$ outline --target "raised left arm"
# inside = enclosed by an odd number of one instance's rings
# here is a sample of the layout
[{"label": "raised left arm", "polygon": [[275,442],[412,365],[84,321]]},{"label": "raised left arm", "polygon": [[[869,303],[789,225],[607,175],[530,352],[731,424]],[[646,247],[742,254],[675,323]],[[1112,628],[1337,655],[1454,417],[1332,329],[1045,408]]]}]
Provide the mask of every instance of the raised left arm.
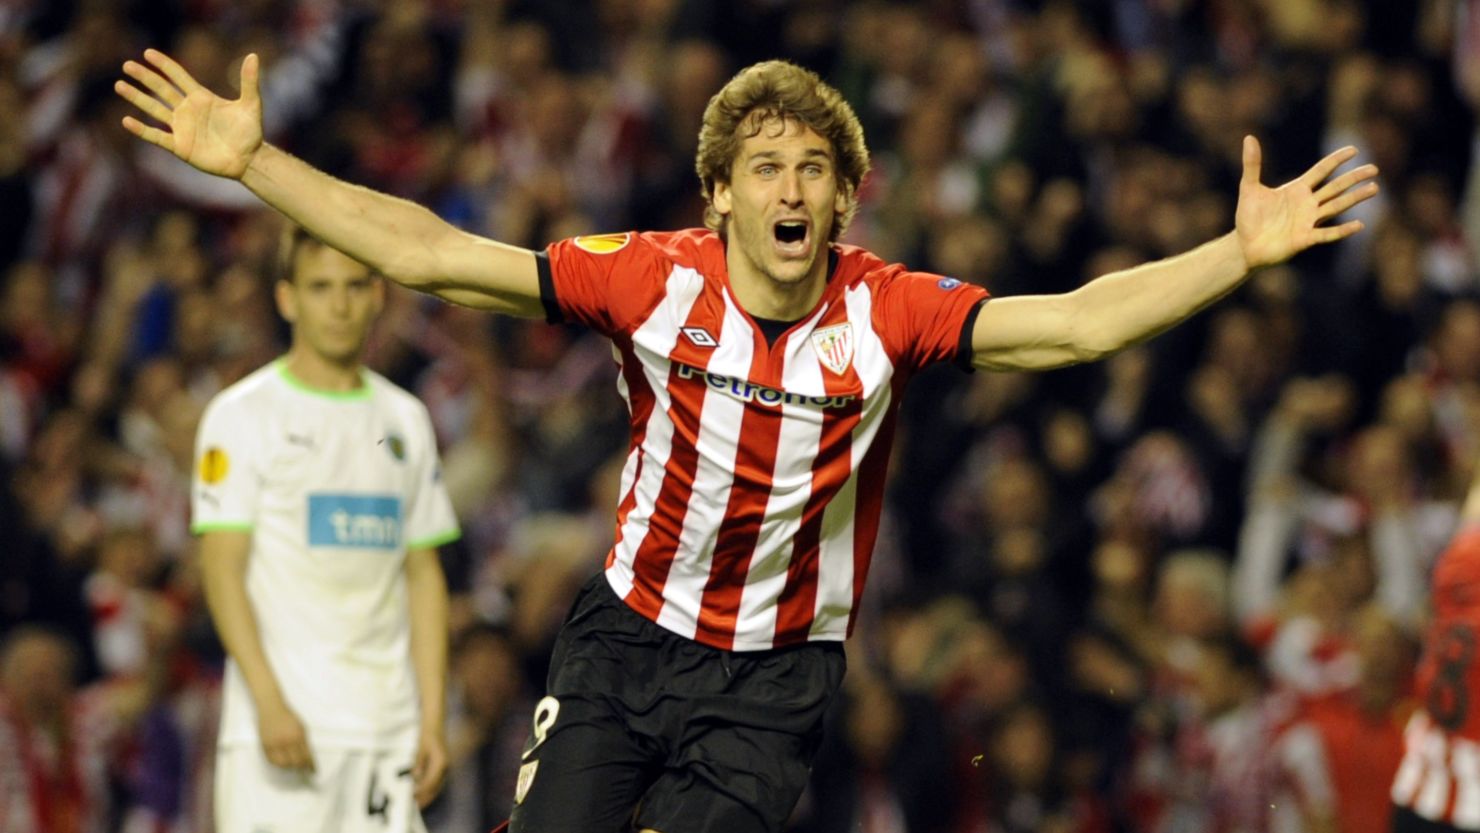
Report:
[{"label": "raised left arm", "polygon": [[1098,278],[1067,294],[998,298],[984,305],[973,330],[973,365],[998,370],[1038,370],[1100,359],[1161,333],[1231,292],[1255,269],[1280,262],[1312,246],[1342,240],[1363,228],[1359,220],[1326,227],[1322,223],[1378,193],[1375,165],[1367,164],[1332,178],[1338,168],[1358,154],[1350,146],[1330,154],[1299,177],[1275,189],[1260,184],[1261,149],[1251,135],[1243,141],[1243,166],[1234,230],[1191,251]]}]

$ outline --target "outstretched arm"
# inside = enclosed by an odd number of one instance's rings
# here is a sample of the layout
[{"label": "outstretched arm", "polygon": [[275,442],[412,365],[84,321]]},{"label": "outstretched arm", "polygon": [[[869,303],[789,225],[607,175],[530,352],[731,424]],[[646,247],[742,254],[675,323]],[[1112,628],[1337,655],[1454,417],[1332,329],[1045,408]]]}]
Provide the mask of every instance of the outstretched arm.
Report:
[{"label": "outstretched arm", "polygon": [[241,97],[230,101],[201,86],[182,66],[160,51],[146,50],[144,63],[127,61],[122,69],[137,85],[118,80],[115,91],[162,127],[153,127],[132,116],[122,120],[125,129],[207,173],[238,180],[269,205],[301,225],[320,240],[370,266],[397,283],[462,305],[532,317],[542,314],[534,252],[503,244],[461,231],[417,204],[337,180],[263,141],[258,57],[250,54],[241,63]]},{"label": "outstretched arm", "polygon": [[1320,224],[1376,194],[1376,166],[1364,165],[1332,178],[1338,167],[1356,156],[1355,148],[1347,147],[1324,158],[1303,175],[1276,189],[1260,184],[1261,150],[1253,136],[1244,138],[1243,167],[1234,231],[1184,254],[1104,276],[1064,295],[1011,297],[993,300],[983,307],[973,330],[973,363],[978,367],[1007,370],[1044,369],[1102,358],[1161,333],[1231,292],[1256,268],[1280,262],[1311,246],[1342,240],[1363,228],[1359,220],[1328,227]]}]

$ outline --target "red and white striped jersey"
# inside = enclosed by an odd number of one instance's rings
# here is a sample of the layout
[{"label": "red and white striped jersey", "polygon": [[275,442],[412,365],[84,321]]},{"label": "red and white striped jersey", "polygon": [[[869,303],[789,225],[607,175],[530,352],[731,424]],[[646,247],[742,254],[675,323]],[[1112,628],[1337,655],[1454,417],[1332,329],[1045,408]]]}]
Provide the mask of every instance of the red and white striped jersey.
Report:
[{"label": "red and white striped jersey", "polygon": [[910,272],[853,246],[833,246],[830,281],[813,311],[768,345],[759,326],[739,305],[728,283],[724,241],[709,230],[582,237],[555,243],[540,258],[541,291],[550,318],[583,323],[612,338],[619,391],[629,406],[631,434],[606,577],[631,608],[663,627],[712,647],[755,651],[816,640],[843,640],[851,630],[878,527],[887,464],[901,387],[914,370],[969,353],[969,327],[987,291],[950,278]]},{"label": "red and white striped jersey", "polygon": [[1412,810],[1419,816],[1460,829],[1480,831],[1480,658],[1477,654],[1477,637],[1480,633],[1480,526],[1472,525],[1460,532],[1442,555],[1434,571],[1432,595],[1433,620],[1426,637],[1417,680],[1422,706],[1413,716],[1405,730],[1404,757],[1392,785],[1393,803]]}]

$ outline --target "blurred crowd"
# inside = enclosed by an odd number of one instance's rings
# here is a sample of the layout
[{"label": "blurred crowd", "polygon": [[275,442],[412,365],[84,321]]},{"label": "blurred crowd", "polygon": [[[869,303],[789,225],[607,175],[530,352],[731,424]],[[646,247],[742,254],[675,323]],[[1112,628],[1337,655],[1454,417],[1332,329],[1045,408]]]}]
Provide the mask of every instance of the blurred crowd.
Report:
[{"label": "blurred crowd", "polygon": [[[737,68],[777,56],[814,68],[844,91],[864,123],[875,163],[846,242],[1007,295],[1067,291],[1099,274],[1184,250],[1231,228],[1243,134],[1263,140],[1266,183],[1291,178],[1328,151],[1352,143],[1382,169],[1383,195],[1358,209],[1364,234],[1267,271],[1190,323],[1101,364],[1033,375],[930,371],[907,396],[889,501],[844,690],[793,833],[1351,832],[1384,831],[1432,564],[1452,533],[1480,451],[1480,164],[1472,151],[1480,96],[1480,3],[1475,0],[544,0],[3,0],[0,28],[0,833],[206,832],[222,652],[205,613],[187,520],[194,425],[207,398],[285,349],[268,284],[279,221],[236,184],[205,178],[124,133],[112,86],[123,60],[162,46],[215,91],[232,90],[243,54],[261,54],[268,138],[341,177],[420,201],[461,227],[530,248],[573,234],[702,224],[693,157],[704,104]],[[443,552],[453,595],[451,779],[426,816],[433,831],[477,832],[503,820],[554,632],[578,584],[598,568],[609,544],[626,424],[607,343],[581,330],[496,318],[393,290],[368,362],[429,404],[465,539]]]}]

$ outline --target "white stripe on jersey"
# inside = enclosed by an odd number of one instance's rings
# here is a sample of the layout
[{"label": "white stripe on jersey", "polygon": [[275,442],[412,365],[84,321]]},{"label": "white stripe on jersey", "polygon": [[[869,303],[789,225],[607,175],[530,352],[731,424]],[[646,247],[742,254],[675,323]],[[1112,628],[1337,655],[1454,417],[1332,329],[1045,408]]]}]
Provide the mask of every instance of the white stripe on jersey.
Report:
[{"label": "white stripe on jersey", "polygon": [[1417,814],[1435,820],[1444,816],[1450,797],[1451,780],[1447,765],[1447,744],[1442,733],[1432,732],[1420,740],[1420,756],[1428,764],[1426,776],[1413,807]]},{"label": "white stripe on jersey", "polygon": [[1451,768],[1455,777],[1456,793],[1454,805],[1451,816],[1454,826],[1472,830],[1480,828],[1480,749],[1472,742],[1462,742],[1456,741],[1451,752],[1452,758]]},{"label": "white stripe on jersey", "polygon": [[[643,455],[640,474],[635,485],[636,502],[628,516],[614,549],[615,559],[607,574],[614,591],[623,598],[632,590],[634,577],[634,561],[637,551],[648,532],[648,523],[662,485],[667,462],[672,450],[673,424],[668,414],[673,403],[667,387],[671,364],[668,358],[680,336],[680,331],[704,288],[703,278],[694,269],[676,268],[669,274],[665,299],[632,335],[632,353],[646,379],[655,401],[638,454]],[[625,397],[631,397],[624,381],[621,390]],[[632,404],[629,398],[627,404],[630,413]]]},{"label": "white stripe on jersey", "polygon": [[[711,389],[705,394],[696,445],[697,459],[678,549],[690,557],[674,559],[662,591],[663,603],[657,624],[692,639],[697,632],[698,619],[718,537],[727,513],[746,402]],[[749,378],[754,356],[754,332],[743,314],[732,303],[727,293],[720,293],[726,306],[720,332],[711,334],[719,341],[704,370],[733,379]]]},{"label": "white stripe on jersey", "polygon": [[882,341],[872,326],[873,304],[872,292],[868,284],[862,284],[845,294],[849,320],[855,323],[855,353],[853,363],[862,383],[865,408],[851,436],[850,473],[847,483],[824,513],[814,618],[810,631],[811,636],[826,635],[843,638],[852,612],[857,578],[854,573],[857,482],[864,454],[871,447],[888,414],[893,392],[890,383],[894,369]]},{"label": "white stripe on jersey", "polygon": [[1451,735],[1432,721],[1423,710],[1414,714],[1405,730],[1405,754],[1394,779],[1391,794],[1394,804],[1411,809],[1417,815],[1431,821],[1465,830],[1480,830],[1480,745],[1466,738]]},{"label": "white stripe on jersey", "polygon": [[[812,467],[821,443],[823,414],[796,403],[782,402],[782,417],[772,476],[772,487],[741,597],[736,623],[735,648],[740,649],[768,648],[772,645],[779,611],[777,602],[786,586],[791,561],[804,510],[812,494]],[[782,388],[786,390],[821,390],[823,386],[821,367],[814,356],[808,334],[828,310],[825,305],[811,320],[788,335],[783,350]]]},{"label": "white stripe on jersey", "polygon": [[1418,752],[1420,748],[1419,741],[1425,732],[1428,722],[1426,715],[1420,711],[1413,715],[1405,728],[1404,756],[1396,773],[1391,791],[1391,797],[1395,804],[1405,807],[1411,807],[1424,773],[1424,764]]}]

